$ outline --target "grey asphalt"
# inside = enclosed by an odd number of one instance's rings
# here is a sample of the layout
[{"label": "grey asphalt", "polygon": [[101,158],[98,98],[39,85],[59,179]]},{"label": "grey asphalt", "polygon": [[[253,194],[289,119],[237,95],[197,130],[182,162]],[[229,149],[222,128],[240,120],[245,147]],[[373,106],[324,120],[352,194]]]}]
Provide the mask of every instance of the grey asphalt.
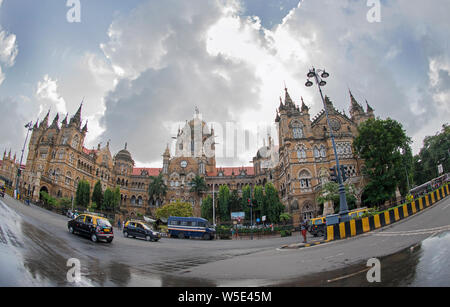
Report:
[{"label": "grey asphalt", "polygon": [[[301,249],[277,249],[282,245],[298,243],[301,239],[298,233],[291,237],[254,240],[217,240],[213,241],[193,240],[184,240],[164,238],[159,242],[147,242],[142,240],[126,238],[116,231],[113,243],[94,243],[84,238],[70,234],[67,230],[68,218],[34,206],[29,207],[8,197],[0,200],[0,286],[46,286],[248,286],[281,285],[315,273],[326,272],[351,267],[372,258],[393,254],[418,243],[430,236],[445,229],[431,229],[450,225],[450,200],[446,199],[418,214],[384,229],[354,238]],[[66,280],[68,258],[78,258],[81,263],[82,282],[74,284]],[[407,232],[412,230],[421,232],[413,233]]]}]

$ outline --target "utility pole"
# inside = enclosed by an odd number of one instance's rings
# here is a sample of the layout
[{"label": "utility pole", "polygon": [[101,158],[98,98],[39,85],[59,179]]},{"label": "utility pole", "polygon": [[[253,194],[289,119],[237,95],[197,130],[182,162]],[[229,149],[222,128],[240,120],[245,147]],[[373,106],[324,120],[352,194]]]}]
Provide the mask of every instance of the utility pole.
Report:
[{"label": "utility pole", "polygon": [[24,152],[26,145],[29,133],[33,128],[32,129],[33,124],[34,123],[30,122],[25,125],[25,128],[27,128],[27,133],[26,137],[21,154],[21,156],[17,173],[16,186],[16,197],[19,197],[19,185],[21,173],[21,167],[23,159]]}]

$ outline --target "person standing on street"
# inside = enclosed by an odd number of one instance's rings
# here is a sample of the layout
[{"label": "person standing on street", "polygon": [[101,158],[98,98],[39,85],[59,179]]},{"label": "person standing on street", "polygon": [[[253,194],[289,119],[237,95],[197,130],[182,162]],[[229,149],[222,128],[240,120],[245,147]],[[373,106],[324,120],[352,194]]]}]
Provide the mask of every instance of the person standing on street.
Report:
[{"label": "person standing on street", "polygon": [[300,228],[302,236],[303,236],[303,241],[304,239],[303,243],[307,243],[307,237],[306,239],[307,229],[307,221],[303,221],[301,224],[301,228]]}]

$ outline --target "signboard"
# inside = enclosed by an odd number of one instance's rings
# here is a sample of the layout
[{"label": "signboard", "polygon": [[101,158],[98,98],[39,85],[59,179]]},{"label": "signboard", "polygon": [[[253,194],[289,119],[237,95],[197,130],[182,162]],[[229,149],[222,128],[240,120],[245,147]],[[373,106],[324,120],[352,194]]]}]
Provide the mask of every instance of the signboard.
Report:
[{"label": "signboard", "polygon": [[263,222],[266,221],[266,216],[262,216],[262,220]]},{"label": "signboard", "polygon": [[443,173],[443,166],[444,165],[440,164],[438,166],[438,173],[441,174]]},{"label": "signboard", "polygon": [[245,212],[231,212],[231,220],[234,221],[239,221],[239,222],[244,220],[245,218]]}]

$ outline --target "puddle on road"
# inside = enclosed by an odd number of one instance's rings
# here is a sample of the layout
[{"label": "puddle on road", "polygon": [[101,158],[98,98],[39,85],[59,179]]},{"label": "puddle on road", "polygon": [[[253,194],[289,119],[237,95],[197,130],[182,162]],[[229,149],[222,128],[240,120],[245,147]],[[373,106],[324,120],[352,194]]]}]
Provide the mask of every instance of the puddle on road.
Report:
[{"label": "puddle on road", "polygon": [[314,274],[301,278],[282,283],[274,283],[270,286],[291,286],[295,287],[310,286],[345,287],[349,286],[356,287],[367,286],[374,287],[379,286],[384,287],[425,286],[450,287],[450,242],[450,232],[445,232],[429,238],[418,244],[405,249],[397,253],[380,258],[381,268],[381,283],[369,283],[366,276],[368,268],[365,262],[363,263],[332,271]]}]

